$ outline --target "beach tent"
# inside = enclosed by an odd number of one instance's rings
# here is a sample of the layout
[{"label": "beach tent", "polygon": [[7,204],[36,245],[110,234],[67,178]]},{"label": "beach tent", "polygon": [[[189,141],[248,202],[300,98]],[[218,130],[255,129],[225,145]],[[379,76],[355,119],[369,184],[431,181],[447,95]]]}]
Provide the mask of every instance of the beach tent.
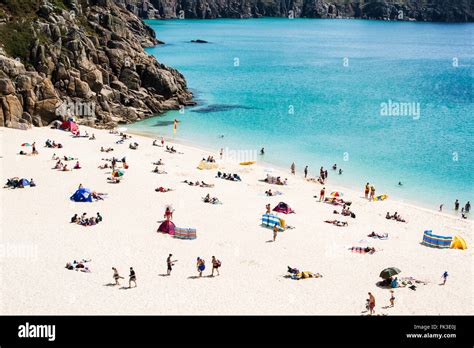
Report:
[{"label": "beach tent", "polygon": [[72,200],[76,202],[92,202],[92,197],[91,190],[86,188],[80,188],[69,198]]},{"label": "beach tent", "polygon": [[176,228],[175,224],[172,221],[166,220],[163,222],[162,222],[158,229],[158,232],[166,233],[172,235],[176,234],[175,233]]},{"label": "beach tent", "polygon": [[188,240],[192,240],[197,238],[196,231],[196,229],[192,228],[182,228],[176,227],[175,229],[174,238],[184,239]]},{"label": "beach tent", "polygon": [[261,219],[262,221],[262,226],[270,228],[273,228],[276,223],[279,228],[279,230],[284,230],[285,226],[285,220],[281,219],[275,215],[269,214],[264,214]]},{"label": "beach tent", "polygon": [[463,238],[457,235],[453,237],[453,241],[451,245],[451,248],[464,250],[467,249],[467,244]]},{"label": "beach tent", "polygon": [[432,230],[426,230],[428,231],[424,231],[422,244],[426,246],[437,248],[445,249],[450,248],[451,244],[452,244],[453,238],[449,236],[441,236],[432,234]]},{"label": "beach tent", "polygon": [[294,211],[288,206],[289,205],[283,202],[280,202],[273,210],[273,211],[282,213],[287,214],[294,213]]},{"label": "beach tent", "polygon": [[67,121],[62,122],[60,129],[71,131],[73,133],[77,132],[78,128],[77,124],[71,120],[69,120]]}]

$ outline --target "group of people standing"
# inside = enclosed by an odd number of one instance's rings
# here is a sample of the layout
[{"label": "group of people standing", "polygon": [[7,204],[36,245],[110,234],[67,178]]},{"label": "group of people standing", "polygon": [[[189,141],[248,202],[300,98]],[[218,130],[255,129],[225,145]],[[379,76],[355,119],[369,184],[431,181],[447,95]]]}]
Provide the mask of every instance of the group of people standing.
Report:
[{"label": "group of people standing", "polygon": [[365,186],[364,195],[364,197],[370,201],[374,200],[375,194],[375,187],[368,182],[367,182]]}]

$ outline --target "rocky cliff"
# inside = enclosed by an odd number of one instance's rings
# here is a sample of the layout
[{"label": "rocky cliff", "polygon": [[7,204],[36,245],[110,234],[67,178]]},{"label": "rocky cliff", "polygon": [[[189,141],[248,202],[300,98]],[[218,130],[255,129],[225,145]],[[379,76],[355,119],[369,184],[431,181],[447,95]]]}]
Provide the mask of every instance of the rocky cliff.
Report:
[{"label": "rocky cliff", "polygon": [[130,11],[110,0],[0,0],[0,126],[23,128],[31,124],[38,126],[45,125],[62,116],[73,115],[79,117],[79,122],[98,127],[112,127],[119,123],[127,123],[190,103],[191,93],[187,91],[185,78],[177,71],[158,62],[155,58],[145,53],[144,48],[158,43],[152,30]]},{"label": "rocky cliff", "polygon": [[295,17],[322,18],[360,18],[452,22],[464,22],[473,21],[473,15],[472,0],[116,0],[128,6],[131,11],[144,18],[246,18],[267,16],[272,17],[286,17],[291,16]]}]

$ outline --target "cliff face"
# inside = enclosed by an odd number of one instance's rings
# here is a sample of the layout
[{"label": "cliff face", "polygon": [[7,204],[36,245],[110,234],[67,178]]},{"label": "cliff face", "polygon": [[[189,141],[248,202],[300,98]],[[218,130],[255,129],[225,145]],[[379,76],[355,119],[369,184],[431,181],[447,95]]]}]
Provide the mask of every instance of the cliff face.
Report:
[{"label": "cliff face", "polygon": [[79,117],[81,123],[99,127],[111,127],[119,123],[128,123],[188,103],[192,96],[186,88],[186,81],[178,71],[157,62],[155,58],[145,53],[143,48],[158,44],[153,31],[136,16],[111,0],[0,0],[0,126],[23,128],[31,124],[38,126],[47,124],[61,116],[73,115]]},{"label": "cliff face", "polygon": [[182,15],[186,18],[246,18],[267,16],[272,17],[287,17],[291,15],[295,17],[322,18],[362,18],[451,22],[462,22],[473,21],[473,12],[471,0],[117,0],[127,5],[129,9],[139,16],[145,18],[178,18]]}]

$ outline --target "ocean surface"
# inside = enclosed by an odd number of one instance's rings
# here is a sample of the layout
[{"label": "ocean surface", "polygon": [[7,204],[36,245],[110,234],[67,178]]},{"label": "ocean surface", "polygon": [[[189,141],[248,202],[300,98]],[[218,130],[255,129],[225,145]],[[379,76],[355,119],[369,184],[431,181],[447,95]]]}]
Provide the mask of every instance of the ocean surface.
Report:
[{"label": "ocean surface", "polygon": [[[362,190],[366,181],[375,184],[377,194],[386,193],[397,199],[436,209],[444,203],[444,211],[452,210],[454,200],[459,199],[462,205],[468,200],[473,201],[474,142],[473,107],[473,40],[474,24],[419,23],[353,20],[263,18],[240,20],[227,19],[147,21],[166,44],[146,50],[161,62],[177,69],[184,74],[198,102],[198,106],[186,108],[183,113],[174,111],[133,124],[128,129],[159,135],[217,150],[224,148],[231,157],[239,161],[257,159],[288,169],[294,160],[298,172],[308,165],[310,175],[319,175],[320,166],[328,168],[330,182]],[[341,176],[330,168],[335,162],[344,171]],[[174,118],[180,119],[176,135],[172,135]],[[207,40],[208,44],[190,43],[195,39]],[[256,154],[263,146],[266,152],[263,157]]]}]

